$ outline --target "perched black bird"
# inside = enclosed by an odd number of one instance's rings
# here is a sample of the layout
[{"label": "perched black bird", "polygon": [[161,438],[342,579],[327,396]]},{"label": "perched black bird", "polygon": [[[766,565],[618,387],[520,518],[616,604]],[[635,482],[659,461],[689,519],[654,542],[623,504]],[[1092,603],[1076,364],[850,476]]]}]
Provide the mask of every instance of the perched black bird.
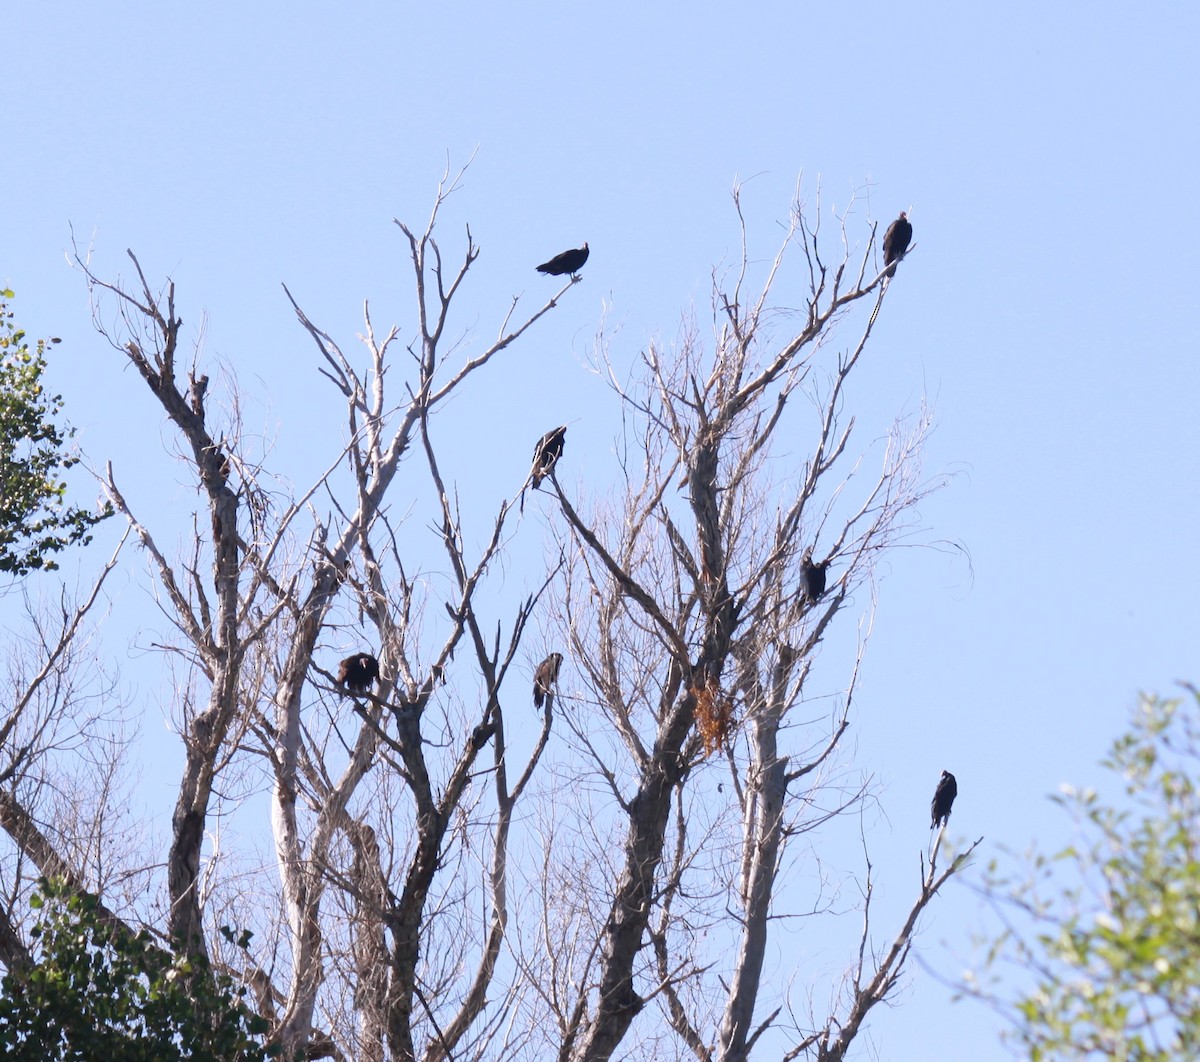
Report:
[{"label": "perched black bird", "polygon": [[558,275],[569,274],[574,278],[590,256],[587,242],[580,248],[568,250],[556,255],[548,261],[536,267],[539,272],[551,275]]},{"label": "perched black bird", "polygon": [[820,564],[815,564],[812,560],[811,549],[806,551],[803,557],[801,571],[807,600],[814,603],[824,594],[827,586],[827,571],[830,562],[826,560]]},{"label": "perched black bird", "polygon": [[563,658],[562,654],[556,652],[549,655],[536,669],[533,687],[533,700],[536,707],[541,708],[547,695],[552,692],[552,688],[557,682]]},{"label": "perched black bird", "polygon": [[544,478],[549,475],[563,452],[567,426],[563,425],[545,434],[540,440],[535,449],[532,473],[532,486],[536,490]]},{"label": "perched black bird", "polygon": [[496,731],[496,727],[494,723],[487,723],[475,727],[472,732],[471,743],[473,748],[477,751],[483,747]]},{"label": "perched black bird", "polygon": [[950,816],[952,806],[957,794],[957,786],[955,778],[950,772],[943,770],[941,777],[936,789],[931,805],[932,824],[931,829],[936,828],[939,824],[946,825]]},{"label": "perched black bird", "polygon": [[912,237],[912,227],[907,218],[906,213],[902,211],[897,220],[892,223],[886,231],[883,243],[885,265],[890,266],[886,274],[889,278],[895,275],[895,263],[905,254]]},{"label": "perched black bird", "polygon": [[380,674],[378,661],[373,655],[361,653],[340,661],[337,677],[338,684],[353,692],[366,693],[371,687],[378,679]]}]

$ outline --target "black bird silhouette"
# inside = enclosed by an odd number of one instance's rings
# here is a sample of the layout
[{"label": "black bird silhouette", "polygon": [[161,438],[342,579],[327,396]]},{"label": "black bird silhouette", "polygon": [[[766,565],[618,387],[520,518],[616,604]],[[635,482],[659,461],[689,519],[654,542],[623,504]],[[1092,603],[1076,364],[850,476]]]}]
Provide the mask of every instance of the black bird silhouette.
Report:
[{"label": "black bird silhouette", "polygon": [[957,795],[957,786],[955,778],[950,772],[943,770],[941,777],[936,789],[931,805],[932,824],[931,829],[936,828],[939,824],[946,825],[950,816],[953,803]]},{"label": "black bird silhouette", "polygon": [[[539,441],[535,448],[533,464],[530,474],[533,488],[538,489],[543,479],[550,474],[563,451],[567,426],[563,425],[545,434]],[[520,509],[523,514],[525,491],[523,487],[520,498]]]},{"label": "black bird silhouette", "polygon": [[556,255],[548,261],[536,267],[539,272],[550,275],[557,275],[570,274],[573,280],[589,257],[589,248],[586,241],[581,248],[568,250]]},{"label": "black bird silhouette", "polygon": [[532,473],[532,485],[534,489],[538,489],[543,479],[550,474],[563,452],[567,427],[563,425],[545,434],[540,440],[535,449]]},{"label": "black bird silhouette", "polygon": [[886,274],[889,278],[895,275],[895,263],[904,256],[912,237],[912,227],[907,218],[906,213],[902,211],[897,220],[892,223],[886,231],[884,238],[883,245],[885,264],[890,267]]},{"label": "black bird silhouette", "polygon": [[563,658],[562,654],[557,652],[549,654],[536,669],[533,687],[533,700],[535,707],[542,708],[545,699],[552,691],[552,687],[556,685]]},{"label": "black bird silhouette", "polygon": [[496,726],[493,722],[476,726],[472,732],[471,743],[473,748],[477,751],[483,748],[483,747],[496,731]]},{"label": "black bird silhouette", "polygon": [[817,565],[812,560],[811,548],[804,553],[801,571],[807,600],[815,603],[825,592],[827,584],[827,570],[829,566],[829,559]]},{"label": "black bird silhouette", "polygon": [[340,661],[337,677],[338,684],[353,692],[367,693],[378,679],[380,674],[378,660],[368,653],[361,653]]}]

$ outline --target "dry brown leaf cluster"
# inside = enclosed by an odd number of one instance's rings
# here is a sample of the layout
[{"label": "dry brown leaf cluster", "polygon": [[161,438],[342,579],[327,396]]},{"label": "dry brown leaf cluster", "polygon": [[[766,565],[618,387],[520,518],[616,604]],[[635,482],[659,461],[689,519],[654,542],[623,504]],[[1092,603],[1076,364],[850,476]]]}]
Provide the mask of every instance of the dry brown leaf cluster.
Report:
[{"label": "dry brown leaf cluster", "polygon": [[720,688],[709,685],[692,689],[695,700],[694,714],[699,732],[704,743],[704,752],[706,757],[725,746],[735,724],[732,702],[721,694]]}]

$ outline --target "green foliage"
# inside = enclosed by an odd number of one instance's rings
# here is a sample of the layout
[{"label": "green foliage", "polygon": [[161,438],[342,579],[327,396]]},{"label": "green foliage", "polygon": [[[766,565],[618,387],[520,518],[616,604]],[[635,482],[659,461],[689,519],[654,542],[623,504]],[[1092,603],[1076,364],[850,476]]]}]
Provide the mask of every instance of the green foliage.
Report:
[{"label": "green foliage", "polygon": [[[246,987],[236,985],[228,975],[214,973],[203,959],[180,958],[159,947],[145,931],[134,934],[106,923],[99,915],[95,898],[72,893],[61,884],[44,880],[30,903],[41,913],[33,933],[40,955],[31,969],[9,971],[0,990],[0,1052],[13,1059],[43,1062],[174,1062],[178,1060],[261,1060],[276,1056],[278,1048],[262,1046],[269,1024],[250,1010],[245,1001]],[[248,944],[248,934],[240,935],[240,947]]]},{"label": "green foliage", "polygon": [[1033,1059],[1097,1057],[1146,1062],[1200,1058],[1200,811],[1196,783],[1200,746],[1200,696],[1168,701],[1143,696],[1129,732],[1117,739],[1102,766],[1121,778],[1125,796],[1120,809],[1105,803],[1094,790],[1065,788],[1056,801],[1075,815],[1080,841],[1052,856],[1036,853],[1028,859],[1028,876],[1018,881],[992,877],[988,887],[1033,920],[1036,930],[1027,936],[1018,932],[1019,916],[987,961],[1013,957],[1025,970],[1025,985],[1007,997],[970,986],[967,991],[999,1003],[1014,1021],[1015,1035]]},{"label": "green foliage", "polygon": [[7,301],[13,297],[12,290],[0,290],[0,571],[22,576],[32,570],[57,568],[53,555],[73,543],[90,541],[90,527],[112,513],[108,505],[98,513],[66,506],[64,473],[79,460],[65,450],[74,430],[60,428],[55,421],[62,409],[62,397],[45,393],[42,382],[48,346],[60,341],[39,339],[31,348],[24,331],[17,327]]}]

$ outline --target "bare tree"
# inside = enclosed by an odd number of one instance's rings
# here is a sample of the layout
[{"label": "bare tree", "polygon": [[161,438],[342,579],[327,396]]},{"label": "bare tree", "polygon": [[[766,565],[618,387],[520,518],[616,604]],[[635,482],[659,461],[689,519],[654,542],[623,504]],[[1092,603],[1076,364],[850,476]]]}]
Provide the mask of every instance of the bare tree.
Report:
[{"label": "bare tree", "polygon": [[[563,519],[575,542],[560,613],[572,636],[571,657],[586,675],[574,726],[597,782],[583,820],[610,823],[581,857],[576,876],[585,895],[561,903],[554,922],[572,944],[570,958],[525,956],[534,980],[557,982],[547,998],[562,1060],[606,1060],[622,1044],[646,1007],[655,1003],[643,1057],[666,1057],[658,1031],[667,1022],[688,1054],[701,1059],[743,1060],[785,1009],[762,1004],[768,933],[780,916],[780,875],[813,855],[796,842],[860,804],[867,788],[839,777],[840,743],[850,724],[859,660],[830,715],[797,719],[825,632],[861,585],[870,585],[879,555],[915,528],[914,507],[939,481],[921,481],[919,459],[929,417],[900,420],[889,430],[875,478],[863,477],[867,455],[853,450],[854,420],[844,415],[849,381],[861,363],[888,285],[873,269],[873,237],[854,263],[843,224],[841,260],[829,266],[799,206],[756,291],[744,221],[742,255],[729,284],[714,280],[715,336],[708,347],[690,327],[671,351],[649,345],[629,387],[607,360],[602,366],[625,412],[625,486],[614,501],[581,514],[555,477]],[[896,984],[918,913],[946,879],[924,879],[920,899],[895,947],[876,961],[863,939],[844,1006],[790,1023],[793,1052],[840,1059],[869,1009]],[[873,305],[847,346],[830,355],[833,328],[862,299]],[[777,284],[795,290],[795,255],[808,293],[804,309],[788,311],[771,303]],[[728,798],[699,776],[710,758],[720,758],[728,771]],[[807,457],[796,467],[797,427],[809,429]],[[818,591],[805,578],[814,566],[823,574]],[[836,582],[825,592],[825,571],[832,566]],[[603,742],[594,738],[599,719],[608,731]],[[547,838],[558,852],[561,828]]]},{"label": "bare tree", "polygon": [[[58,876],[76,888],[102,894],[114,906],[126,907],[128,881],[111,848],[119,843],[123,855],[128,824],[121,816],[125,788],[118,777],[123,767],[125,713],[114,676],[90,656],[91,619],[101,603],[104,584],[118,562],[124,538],[79,601],[62,591],[57,602],[36,606],[27,593],[24,597],[25,622],[18,637],[8,638],[4,662],[8,697],[0,722],[0,825],[10,842],[0,853],[0,962],[12,970],[30,962],[29,944],[20,929],[27,913],[31,883],[41,876]],[[98,804],[81,795],[104,792],[111,799]],[[100,914],[115,921],[118,917],[105,905]]]},{"label": "bare tree", "polygon": [[[882,446],[860,445],[846,407],[889,282],[877,269],[874,228],[853,240],[843,220],[838,261],[828,265],[799,204],[757,290],[745,223],[742,257],[729,282],[715,281],[711,346],[691,327],[672,351],[649,345],[631,374],[618,373],[602,344],[601,366],[621,415],[623,481],[609,501],[582,502],[561,481],[563,462],[535,470],[562,544],[509,607],[493,582],[519,514],[503,500],[483,528],[469,525],[433,430],[449,398],[480,382],[577,282],[522,317],[516,298],[491,342],[459,348],[446,339],[449,318],[479,253],[468,227],[457,263],[443,257],[434,229],[462,174],[444,179],[423,230],[396,222],[409,250],[416,296],[411,342],[376,331],[367,307],[361,351],[348,353],[287,294],[345,417],[345,444],[307,489],[292,491],[243,427],[237,389],[214,401],[199,347],[185,353],[174,285],[152,286],[133,254],[134,284],[101,279],[80,259],[100,305],[118,316],[97,322],[167,415],[206,512],[185,555],[173,557],[108,468],[104,487],[148,558],[173,637],[163,645],[179,676],[172,706],[185,757],[162,872],[132,858],[123,870],[163,889],[163,946],[208,958],[244,978],[285,1057],[420,1060],[648,1057],[746,1059],[768,1030],[785,1038],[789,1057],[842,1058],[870,1009],[897,984],[920,912],[962,861],[935,877],[932,861],[910,916],[889,948],[876,954],[867,922],[836,1005],[819,1015],[766,989],[768,940],[785,912],[781,878],[816,855],[821,831],[856,818],[869,786],[848,771],[844,749],[865,637],[859,637],[838,697],[816,698],[808,688],[825,635],[863,587],[872,591],[860,624],[870,629],[877,558],[916,527],[915,506],[938,482],[921,480],[919,456],[929,419],[923,412],[892,425]],[[532,663],[546,655],[530,633],[549,614],[561,621],[569,667],[540,671],[538,733],[519,758],[505,726],[506,692],[527,712]],[[21,790],[0,799],[0,821],[14,845],[13,883],[55,868],[24,821]],[[380,680],[349,690],[338,682],[337,657],[365,653],[357,626],[368,626]],[[0,957],[10,967],[30,960],[9,883]],[[444,584],[426,578],[411,542],[422,517],[450,575]],[[273,860],[223,843],[227,823],[269,834]],[[61,873],[104,897],[110,885],[62,853]],[[154,920],[152,902],[111,913],[129,925]],[[774,290],[809,289],[799,311],[774,304]],[[227,925],[254,929],[253,948],[231,947]],[[388,501],[401,495],[418,515],[394,516]],[[839,322],[853,339],[833,353]]]}]

